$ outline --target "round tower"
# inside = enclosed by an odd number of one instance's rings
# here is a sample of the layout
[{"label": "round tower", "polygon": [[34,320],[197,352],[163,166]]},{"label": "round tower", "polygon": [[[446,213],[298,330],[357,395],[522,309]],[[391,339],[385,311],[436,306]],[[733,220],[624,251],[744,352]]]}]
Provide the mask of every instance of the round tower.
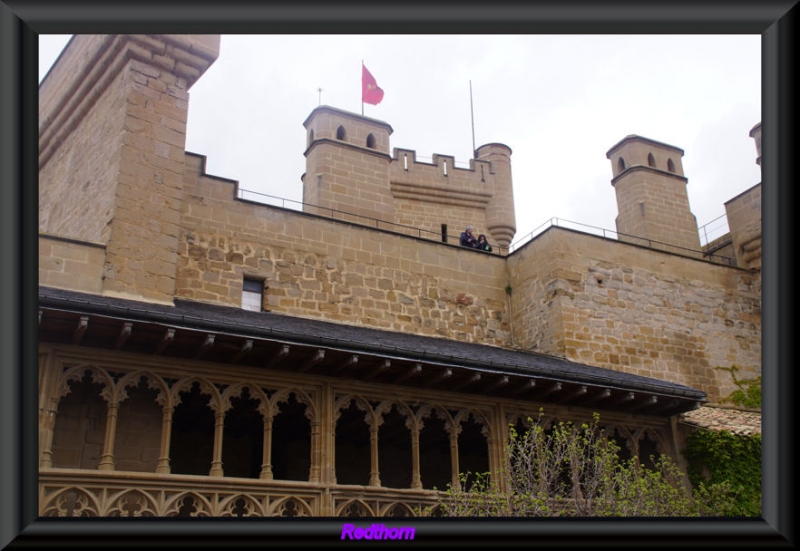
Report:
[{"label": "round tower", "polygon": [[508,146],[500,143],[491,143],[480,146],[475,152],[476,160],[489,162],[489,174],[485,177],[488,190],[492,191],[492,196],[486,207],[486,220],[487,230],[495,242],[503,249],[508,250],[516,232],[516,226],[512,182],[510,158],[512,151]]},{"label": "round tower", "polygon": [[701,249],[696,219],[690,209],[686,186],[689,180],[683,174],[682,157],[684,153],[682,149],[639,136],[629,135],[611,148],[607,153],[607,158],[611,160],[613,178],[611,182],[615,189],[618,209],[616,223],[619,240],[636,243],[684,254],[693,254]]}]

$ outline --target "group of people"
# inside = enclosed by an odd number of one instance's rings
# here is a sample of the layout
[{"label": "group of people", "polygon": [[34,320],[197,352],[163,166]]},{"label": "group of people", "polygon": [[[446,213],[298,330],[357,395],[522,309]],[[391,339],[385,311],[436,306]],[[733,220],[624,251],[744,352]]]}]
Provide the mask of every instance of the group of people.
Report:
[{"label": "group of people", "polygon": [[473,235],[474,227],[468,224],[464,232],[461,233],[460,240],[460,245],[465,247],[478,249],[490,252],[492,251],[492,247],[488,242],[484,234],[480,234],[477,238]]}]

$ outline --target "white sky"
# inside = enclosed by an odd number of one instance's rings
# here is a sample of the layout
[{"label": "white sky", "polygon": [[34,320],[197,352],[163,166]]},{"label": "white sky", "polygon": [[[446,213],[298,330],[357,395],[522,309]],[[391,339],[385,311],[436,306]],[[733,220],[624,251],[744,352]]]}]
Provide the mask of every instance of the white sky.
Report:
[{"label": "white sky", "polygon": [[[627,135],[636,134],[681,148],[690,205],[700,227],[725,214],[723,203],[761,181],[755,144],[748,131],[761,120],[761,35],[222,35],[219,58],[190,90],[186,151],[207,156],[207,173],[239,181],[241,188],[301,202],[306,133],[302,123],[320,103],[361,114],[361,60],[386,94],[378,106],[364,104],[364,115],[391,124],[390,146],[411,149],[427,161],[435,153],[455,156],[456,166],[467,166],[473,150],[473,115],[476,146],[496,141],[510,146],[518,242],[553,217],[614,231],[617,208],[607,151]],[[67,35],[39,35],[41,80],[71,36]]]}]

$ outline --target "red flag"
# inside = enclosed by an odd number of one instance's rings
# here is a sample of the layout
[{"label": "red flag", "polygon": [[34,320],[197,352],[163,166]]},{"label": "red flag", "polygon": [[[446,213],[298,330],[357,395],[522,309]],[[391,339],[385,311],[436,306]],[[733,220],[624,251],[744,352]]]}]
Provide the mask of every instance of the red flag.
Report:
[{"label": "red flag", "polygon": [[362,102],[376,105],[380,103],[384,96],[384,92],[377,84],[376,80],[368,70],[362,63]]}]

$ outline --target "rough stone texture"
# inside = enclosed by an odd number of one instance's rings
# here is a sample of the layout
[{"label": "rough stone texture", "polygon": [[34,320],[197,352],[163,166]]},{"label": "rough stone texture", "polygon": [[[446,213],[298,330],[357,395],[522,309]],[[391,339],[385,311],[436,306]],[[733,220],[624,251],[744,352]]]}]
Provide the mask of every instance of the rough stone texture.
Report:
[{"label": "rough stone texture", "polygon": [[102,293],[102,276],[105,257],[105,247],[101,245],[66,240],[44,235],[39,235],[39,282],[42,285],[85,292]]},{"label": "rough stone texture", "polygon": [[558,228],[552,228],[508,258],[512,290],[512,323],[515,347],[562,356],[581,362],[663,379],[703,389],[712,401],[726,396],[736,388],[729,376],[713,368],[737,365],[745,377],[758,376],[761,363],[761,316],[760,277],[739,269],[716,265]]},{"label": "rough stone texture", "polygon": [[[499,143],[480,147],[470,169],[453,169],[453,157],[436,155],[433,163],[418,163],[412,150],[397,150],[389,157],[390,125],[331,108],[316,109],[308,119],[309,145],[304,197],[327,203],[328,210],[299,212],[236,199],[236,183],[204,174],[204,158],[184,151],[189,88],[218,53],[219,37],[114,36],[74,40],[67,49],[80,55],[56,68],[40,89],[41,232],[73,241],[40,238],[40,282],[44,284],[170,304],[175,297],[239,307],[243,277],[264,280],[264,306],[275,312],[485,344],[526,349],[684,384],[706,391],[713,402],[733,390],[732,382],[713,367],[737,364],[744,378],[760,374],[760,265],[750,247],[760,235],[760,186],[728,203],[729,223],[742,269],[701,261],[702,253],[679,255],[553,227],[510,255],[464,250],[454,240],[441,243],[441,224],[454,236],[468,223],[494,229],[494,240],[513,237],[513,218],[500,223],[513,209],[509,148]],[[629,142],[634,159],[643,158],[636,176],[655,175],[664,180],[656,186],[645,177],[644,188],[676,197],[657,206],[664,221],[671,212],[691,227],[679,149],[641,138]],[[66,104],[55,97],[73,89],[84,90],[93,103]],[[613,168],[620,205],[627,204],[625,177],[633,173]],[[329,211],[334,206],[360,214],[344,221]],[[382,216],[384,226],[363,216]]]},{"label": "rough stone texture", "polygon": [[729,223],[733,245],[738,265],[757,271],[761,270],[761,183],[725,203],[726,213]]}]

